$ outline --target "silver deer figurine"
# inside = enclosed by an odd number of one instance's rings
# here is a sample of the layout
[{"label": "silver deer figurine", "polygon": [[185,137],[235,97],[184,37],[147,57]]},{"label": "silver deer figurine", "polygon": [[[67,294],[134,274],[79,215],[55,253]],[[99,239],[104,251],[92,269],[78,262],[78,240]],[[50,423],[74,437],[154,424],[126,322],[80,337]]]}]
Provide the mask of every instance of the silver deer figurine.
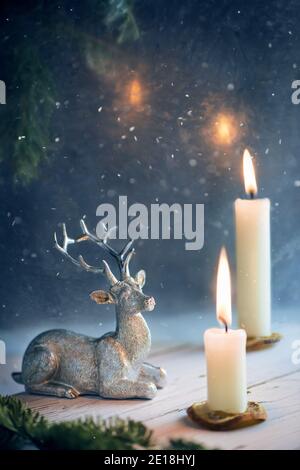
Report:
[{"label": "silver deer figurine", "polygon": [[[108,291],[97,290],[91,293],[90,297],[98,304],[116,304],[116,330],[108,333],[99,338],[90,337],[62,329],[46,331],[35,338],[28,347],[23,358],[22,372],[13,374],[14,381],[25,384],[26,392],[72,398],[87,394],[98,395],[102,397],[119,399],[132,398],[152,399],[159,388],[164,386],[166,379],[166,372],[161,368],[145,362],[151,348],[151,338],[149,329],[140,311],[152,311],[155,306],[154,298],[145,295],[142,290],[145,283],[145,271],[141,270],[133,278],[130,274],[129,264],[134,252],[132,239],[119,253],[107,243],[111,231],[106,230],[102,240],[87,229],[85,222],[81,219],[80,223],[83,234],[75,240],[68,237],[65,224],[63,226],[64,243],[60,246],[55,235],[55,247],[71,262],[90,272],[105,274],[110,286]],[[90,241],[103,248],[117,261],[120,272],[120,279],[116,279],[107,262],[103,261],[103,268],[89,266],[82,257],[74,258],[68,253],[68,245],[85,241]]]}]

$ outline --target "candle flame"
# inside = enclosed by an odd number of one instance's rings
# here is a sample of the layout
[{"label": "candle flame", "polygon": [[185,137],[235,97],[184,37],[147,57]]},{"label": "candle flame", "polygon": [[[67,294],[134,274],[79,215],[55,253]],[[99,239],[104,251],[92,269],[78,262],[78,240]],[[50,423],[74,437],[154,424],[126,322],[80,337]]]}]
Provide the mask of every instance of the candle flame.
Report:
[{"label": "candle flame", "polygon": [[231,324],[232,319],[231,306],[231,287],[230,270],[226,251],[225,247],[222,247],[220,254],[218,266],[217,279],[217,289],[216,310],[217,318],[219,322],[227,327]]},{"label": "candle flame", "polygon": [[244,180],[245,190],[247,194],[249,194],[253,195],[257,194],[257,186],[254,168],[251,155],[250,154],[247,148],[244,150],[243,159],[243,164]]}]

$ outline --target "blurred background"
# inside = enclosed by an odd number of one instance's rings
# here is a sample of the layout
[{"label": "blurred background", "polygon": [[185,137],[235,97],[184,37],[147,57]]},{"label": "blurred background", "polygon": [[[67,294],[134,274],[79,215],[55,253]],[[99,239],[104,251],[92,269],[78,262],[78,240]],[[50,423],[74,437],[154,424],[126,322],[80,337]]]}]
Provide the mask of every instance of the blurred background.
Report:
[{"label": "blurred background", "polygon": [[[205,244],[201,251],[185,251],[184,240],[144,240],[136,243],[137,254],[132,262],[132,271],[144,268],[148,274],[144,291],[156,297],[157,307],[150,319],[155,336],[161,330],[172,341],[170,322],[180,316],[202,320],[203,312],[211,312],[210,324],[214,323],[214,283],[216,262],[221,244],[228,248],[234,278],[234,233],[233,200],[244,195],[242,176],[242,152],[247,146],[255,157],[260,197],[271,197],[273,306],[280,311],[282,321],[288,320],[289,308],[299,310],[300,208],[300,107],[291,103],[292,81],[300,78],[300,6],[298,1],[277,0],[244,2],[232,0],[155,0],[112,0],[8,1],[2,0],[0,10],[0,79],[6,82],[7,105],[0,105],[0,248],[1,270],[0,297],[0,328],[9,348],[22,349],[33,334],[46,328],[82,325],[82,331],[102,335],[105,331],[105,318],[114,321],[113,308],[93,304],[88,297],[89,291],[107,286],[103,277],[79,271],[54,249],[53,232],[61,233],[61,223],[66,221],[70,237],[80,235],[79,219],[84,216],[90,230],[97,225],[96,207],[106,201],[118,206],[118,195],[128,195],[128,203],[205,203]],[[88,262],[94,265],[104,257],[100,250],[80,246]],[[179,333],[182,337],[195,327],[191,319]]]}]

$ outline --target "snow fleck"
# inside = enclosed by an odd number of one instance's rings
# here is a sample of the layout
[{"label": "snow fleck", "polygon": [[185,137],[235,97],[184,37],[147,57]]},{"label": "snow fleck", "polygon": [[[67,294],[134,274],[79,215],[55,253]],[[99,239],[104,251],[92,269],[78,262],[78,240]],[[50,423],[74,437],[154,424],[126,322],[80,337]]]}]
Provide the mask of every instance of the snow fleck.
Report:
[{"label": "snow fleck", "polygon": [[235,87],[233,83],[228,83],[227,88],[228,91],[233,91]]},{"label": "snow fleck", "polygon": [[295,188],[296,187],[300,187],[300,180],[295,180],[294,183]]},{"label": "snow fleck", "polygon": [[269,154],[269,148],[267,148],[266,147],[265,152],[266,155]]},{"label": "snow fleck", "polygon": [[129,181],[130,184],[135,184],[136,181],[135,178],[130,178]]},{"label": "snow fleck", "polygon": [[102,111],[103,107],[101,105],[98,109],[98,113],[100,113]]},{"label": "snow fleck", "polygon": [[61,105],[61,103],[60,102],[56,102],[55,105],[57,109],[59,109]]},{"label": "snow fleck", "polygon": [[60,140],[60,138],[59,137],[55,137],[55,139],[54,139],[57,144]]},{"label": "snow fleck", "polygon": [[133,132],[135,130],[135,126],[131,126],[129,129],[130,132]]},{"label": "snow fleck", "polygon": [[133,137],[136,142],[138,141],[138,139],[136,135],[133,136]]},{"label": "snow fleck", "polygon": [[197,165],[197,160],[193,158],[192,157],[189,161],[189,165],[192,167],[198,166]]},{"label": "snow fleck", "polygon": [[191,192],[190,188],[184,188],[183,191],[183,195],[187,197],[191,196]]},{"label": "snow fleck", "polygon": [[22,222],[22,218],[17,216],[16,216],[13,221],[12,224],[12,226],[21,224]]},{"label": "snow fleck", "polygon": [[107,192],[107,196],[110,198],[114,197],[116,195],[116,191],[112,189],[109,189]]},{"label": "snow fleck", "polygon": [[18,140],[20,140],[18,141],[26,139],[26,136],[24,135],[20,136],[18,136]]}]

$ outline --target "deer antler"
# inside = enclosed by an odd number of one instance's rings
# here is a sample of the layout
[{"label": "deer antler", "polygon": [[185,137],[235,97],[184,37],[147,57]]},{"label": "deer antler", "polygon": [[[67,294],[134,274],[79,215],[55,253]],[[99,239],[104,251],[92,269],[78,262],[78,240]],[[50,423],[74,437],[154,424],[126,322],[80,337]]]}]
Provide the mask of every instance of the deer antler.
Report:
[{"label": "deer antler", "polygon": [[75,243],[83,241],[84,239],[85,238],[81,237],[77,239],[73,239],[69,238],[66,229],[66,225],[65,222],[62,226],[63,230],[63,245],[58,244],[56,232],[54,233],[55,247],[68,259],[74,264],[79,267],[81,267],[86,270],[90,272],[98,273],[102,273],[105,271],[101,268],[98,268],[88,265],[85,261],[81,255],[76,259],[71,256],[68,252],[68,246]]},{"label": "deer antler", "polygon": [[128,254],[124,262],[123,271],[123,277],[130,277],[129,264],[131,259],[135,252],[133,248]]},{"label": "deer antler", "polygon": [[116,226],[108,230],[106,226],[103,223],[104,235],[103,239],[92,233],[88,229],[83,219],[80,219],[80,225],[83,233],[84,234],[76,239],[72,239],[68,237],[65,224],[62,225],[63,229],[63,235],[64,237],[62,246],[58,243],[56,233],[54,234],[55,246],[61,253],[75,265],[84,269],[87,271],[97,273],[105,273],[109,279],[110,283],[115,282],[116,279],[110,270],[110,274],[108,277],[108,267],[107,262],[104,266],[104,269],[95,267],[87,264],[81,255],[76,259],[71,256],[68,252],[68,247],[69,245],[89,240],[101,247],[113,257],[117,262],[122,277],[130,276],[129,271],[129,262],[135,250],[132,248],[133,240],[131,240],[124,246],[120,252],[118,252],[113,248],[107,242],[111,234],[116,228]]}]

